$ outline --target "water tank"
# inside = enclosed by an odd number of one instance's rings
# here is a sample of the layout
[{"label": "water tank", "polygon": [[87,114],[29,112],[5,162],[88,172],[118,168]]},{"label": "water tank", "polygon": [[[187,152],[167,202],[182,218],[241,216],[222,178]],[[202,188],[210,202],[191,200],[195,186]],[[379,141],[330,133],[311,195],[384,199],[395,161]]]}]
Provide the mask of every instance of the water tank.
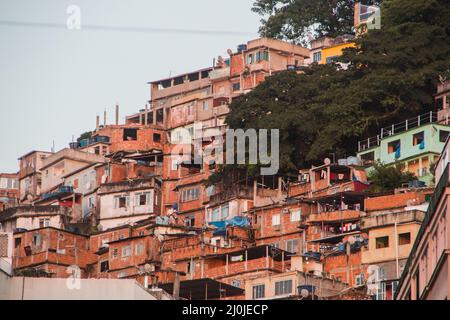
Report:
[{"label": "water tank", "polygon": [[239,46],[238,44],[237,51],[238,53],[242,53],[242,52],[247,50],[247,45],[245,44],[240,44]]}]

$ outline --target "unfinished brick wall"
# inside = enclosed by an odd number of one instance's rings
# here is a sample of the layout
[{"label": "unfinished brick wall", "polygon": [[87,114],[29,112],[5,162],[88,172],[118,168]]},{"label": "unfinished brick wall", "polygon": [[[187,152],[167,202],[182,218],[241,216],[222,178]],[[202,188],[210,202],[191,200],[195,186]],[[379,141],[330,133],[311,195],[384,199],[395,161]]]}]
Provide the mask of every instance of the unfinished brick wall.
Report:
[{"label": "unfinished brick wall", "polygon": [[403,193],[370,198],[365,199],[365,212],[371,212],[379,210],[383,210],[394,209],[403,207],[407,206],[418,205],[425,202],[425,194],[418,192],[406,192],[408,193]]},{"label": "unfinished brick wall", "polygon": [[362,257],[361,250],[352,253],[348,256],[344,253],[325,257],[323,261],[323,268],[324,272],[334,276],[344,282],[349,284],[350,286],[354,286],[356,283],[356,276],[364,272],[365,278],[367,278],[367,266],[363,265],[361,258]]}]

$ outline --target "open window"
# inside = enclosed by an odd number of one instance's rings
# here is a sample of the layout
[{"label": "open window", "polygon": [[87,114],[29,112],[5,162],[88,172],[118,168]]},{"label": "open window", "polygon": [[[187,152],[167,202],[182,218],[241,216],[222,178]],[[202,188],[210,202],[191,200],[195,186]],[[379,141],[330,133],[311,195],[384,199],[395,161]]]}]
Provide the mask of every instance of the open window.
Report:
[{"label": "open window", "polygon": [[407,232],[409,233],[405,233],[399,234],[399,245],[403,245],[410,244],[411,242],[411,233]]},{"label": "open window", "polygon": [[137,140],[137,129],[127,128],[129,129],[124,129],[123,134],[123,140],[126,141],[133,141]]},{"label": "open window", "polygon": [[394,140],[396,141],[389,142],[388,145],[388,152],[389,154],[394,153],[396,153],[400,151],[401,144],[400,140]]},{"label": "open window", "polygon": [[109,264],[108,260],[104,260],[106,261],[102,261],[100,264],[100,272],[107,272],[109,269]]},{"label": "open window", "polygon": [[368,164],[373,163],[375,160],[375,155],[374,151],[373,151],[360,155],[360,157],[363,162],[363,163]]},{"label": "open window", "polygon": [[439,141],[443,143],[445,143],[449,135],[450,131],[443,130],[439,130]]},{"label": "open window", "polygon": [[389,247],[389,237],[387,236],[382,236],[384,237],[380,237],[376,238],[376,249],[386,248]]},{"label": "open window", "polygon": [[153,136],[153,141],[156,142],[161,142],[161,134],[157,133],[154,133]]},{"label": "open window", "polygon": [[423,131],[418,133],[417,133],[413,135],[413,146],[419,145],[423,145],[424,141],[424,133]]}]

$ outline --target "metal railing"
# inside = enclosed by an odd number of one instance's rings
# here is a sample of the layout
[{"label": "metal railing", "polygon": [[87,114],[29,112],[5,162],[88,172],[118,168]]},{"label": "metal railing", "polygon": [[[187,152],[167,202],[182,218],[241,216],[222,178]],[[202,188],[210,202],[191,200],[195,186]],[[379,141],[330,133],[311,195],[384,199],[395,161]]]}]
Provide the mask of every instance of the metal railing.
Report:
[{"label": "metal railing", "polygon": [[403,122],[391,125],[387,127],[381,128],[380,133],[376,136],[371,137],[364,140],[358,141],[358,152],[366,150],[375,147],[379,146],[382,139],[401,133],[405,132],[413,128],[419,127],[431,123],[436,123],[438,120],[438,113],[430,111],[432,112],[424,114],[418,116],[414,118],[408,119]]}]

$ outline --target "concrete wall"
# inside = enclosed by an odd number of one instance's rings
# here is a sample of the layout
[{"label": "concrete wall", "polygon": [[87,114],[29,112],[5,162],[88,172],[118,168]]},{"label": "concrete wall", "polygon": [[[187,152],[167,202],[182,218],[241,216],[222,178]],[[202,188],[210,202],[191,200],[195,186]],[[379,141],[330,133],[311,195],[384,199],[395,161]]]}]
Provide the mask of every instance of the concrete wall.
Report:
[{"label": "concrete wall", "polygon": [[133,280],[97,279],[99,280],[89,279],[81,279],[79,289],[68,289],[71,287],[75,287],[72,279],[27,278],[21,277],[16,277],[10,278],[0,271],[0,300],[156,300],[156,298],[148,293]]},{"label": "concrete wall", "polygon": [[[397,251],[396,244],[396,238],[399,234],[410,233],[410,244],[398,245],[398,259],[406,259],[409,255],[420,227],[420,223],[413,223],[411,224],[397,225],[397,236],[395,233],[395,227],[392,225],[386,227],[374,229],[369,231],[369,241],[367,250],[363,249],[362,258],[362,262],[365,264],[377,263],[386,261],[395,260]],[[387,236],[389,237],[389,247],[376,249],[376,238]]]},{"label": "concrete wall", "polygon": [[[338,281],[314,276],[306,275],[304,273],[295,271],[296,272],[289,272],[282,274],[269,276],[247,281],[245,285],[245,300],[253,300],[253,286],[258,285],[265,285],[265,299],[271,299],[284,297],[297,294],[297,287],[301,285],[314,285],[316,288],[316,294],[320,297],[326,297],[335,295],[345,290],[348,286]],[[275,283],[279,281],[284,281],[286,280],[292,280],[292,293],[281,296],[275,296]]]}]

